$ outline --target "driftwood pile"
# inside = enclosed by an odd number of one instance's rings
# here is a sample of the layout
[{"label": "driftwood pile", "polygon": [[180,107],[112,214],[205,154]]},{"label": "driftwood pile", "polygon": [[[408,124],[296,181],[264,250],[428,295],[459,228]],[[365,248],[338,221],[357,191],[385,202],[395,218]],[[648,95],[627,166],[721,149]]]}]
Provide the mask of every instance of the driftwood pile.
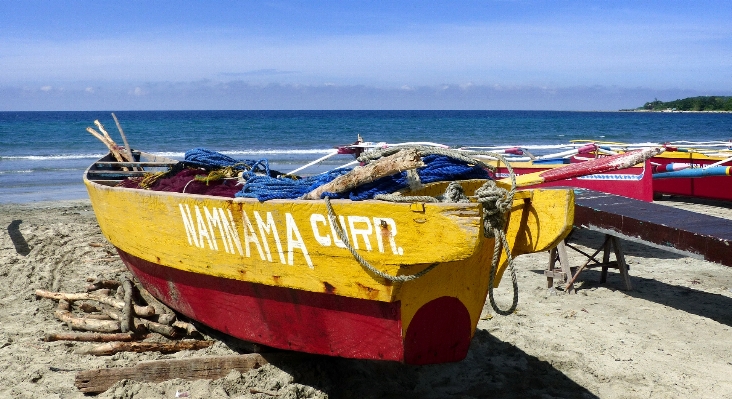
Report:
[{"label": "driftwood pile", "polygon": [[[139,352],[156,351],[168,353],[189,349],[194,350],[210,346],[214,342],[201,340],[201,335],[191,323],[178,320],[175,313],[156,299],[140,285],[134,284],[127,278],[123,278],[121,282],[114,280],[105,280],[90,278],[87,292],[77,293],[52,292],[38,289],[35,293],[37,297],[58,300],[58,307],[54,315],[74,331],[50,333],[45,336],[44,341],[68,340],[105,343],[80,350],[79,353],[101,356],[122,352]],[[156,333],[166,337],[168,342],[141,342],[152,333]]]}]

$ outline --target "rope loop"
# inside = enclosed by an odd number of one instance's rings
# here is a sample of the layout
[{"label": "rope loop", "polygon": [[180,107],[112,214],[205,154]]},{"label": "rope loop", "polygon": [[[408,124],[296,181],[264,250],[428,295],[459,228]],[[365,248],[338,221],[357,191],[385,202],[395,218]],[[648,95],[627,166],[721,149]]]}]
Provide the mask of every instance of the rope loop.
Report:
[{"label": "rope loop", "polygon": [[[484,210],[484,236],[488,238],[494,238],[494,244],[489,283],[489,299],[491,306],[495,312],[501,315],[510,315],[516,310],[518,303],[518,286],[513,257],[505,233],[505,228],[516,190],[516,178],[512,168],[503,156],[496,154],[491,154],[507,166],[511,182],[511,189],[507,190],[497,186],[494,180],[489,180],[475,192]],[[500,260],[501,248],[506,253],[507,267],[511,276],[513,293],[512,303],[508,309],[504,310],[500,309],[494,299],[494,286]]]},{"label": "rope loop", "polygon": [[418,278],[426,274],[435,268],[440,263],[434,263],[416,274],[408,275],[393,276],[385,273],[377,269],[367,261],[355,250],[351,244],[337,219],[331,203],[330,199],[327,195],[324,199],[327,208],[328,214],[331,224],[334,228],[336,233],[345,246],[362,267],[364,267],[372,273],[391,282],[407,282]]}]

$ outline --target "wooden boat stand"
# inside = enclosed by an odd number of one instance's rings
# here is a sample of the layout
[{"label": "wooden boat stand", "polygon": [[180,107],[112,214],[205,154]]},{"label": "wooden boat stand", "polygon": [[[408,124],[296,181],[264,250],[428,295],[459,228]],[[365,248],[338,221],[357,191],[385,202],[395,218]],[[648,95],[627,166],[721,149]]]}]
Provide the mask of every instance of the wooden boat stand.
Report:
[{"label": "wooden boat stand", "polygon": [[[564,285],[564,290],[569,293],[577,292],[574,285],[581,272],[589,268],[601,267],[601,273],[600,282],[605,283],[607,279],[607,272],[609,268],[619,269],[620,274],[626,290],[632,290],[632,286],[628,272],[629,268],[625,260],[624,253],[618,238],[610,234],[605,234],[605,238],[602,245],[592,255],[567,242],[571,235],[562,241],[554,248],[549,251],[549,260],[548,267],[544,272],[547,278],[547,288],[552,288],[554,285],[554,279],[559,279]],[[578,267],[571,267],[569,261],[567,253],[567,247],[585,256],[588,260]],[[603,252],[602,262],[595,257],[601,252]],[[610,256],[611,250],[615,256],[615,260],[610,261]],[[556,266],[558,261],[559,267]]]},{"label": "wooden boat stand", "polygon": [[[574,226],[599,232],[605,234],[605,242],[594,254],[588,255],[563,241],[550,252],[549,268],[545,272],[550,288],[556,278],[561,278],[568,292],[574,289],[573,285],[579,273],[589,267],[603,267],[601,282],[605,282],[608,268],[618,268],[628,290],[631,288],[628,269],[620,243],[620,238],[667,251],[732,267],[732,224],[729,220],[662,205],[590,190],[575,189],[575,211]],[[587,256],[588,261],[573,272],[567,257],[567,246]],[[609,261],[611,245],[616,258],[614,262]],[[602,263],[594,257],[604,250]],[[557,270],[557,259],[561,270]]]}]

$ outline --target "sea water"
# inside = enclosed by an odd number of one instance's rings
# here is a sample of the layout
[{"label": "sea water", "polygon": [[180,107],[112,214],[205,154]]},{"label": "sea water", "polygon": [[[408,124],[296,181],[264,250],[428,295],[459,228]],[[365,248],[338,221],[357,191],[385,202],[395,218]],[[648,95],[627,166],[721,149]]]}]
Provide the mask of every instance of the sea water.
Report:
[{"label": "sea water", "polygon": [[[115,113],[132,148],[181,160],[188,149],[202,147],[221,152],[238,159],[268,160],[272,168],[285,172],[330,153],[337,146],[353,143],[360,134],[366,141],[392,143],[426,141],[453,146],[556,145],[579,139],[631,143],[646,142],[659,143],[682,140],[699,141],[726,141],[732,139],[732,113],[566,112],[540,111],[126,111]],[[87,198],[82,181],[83,172],[94,160],[107,153],[107,147],[85,130],[99,120],[119,145],[124,144],[110,112],[0,112],[0,203],[25,202]],[[317,172],[340,166],[353,160],[349,155],[340,155],[329,159],[310,172]]]}]

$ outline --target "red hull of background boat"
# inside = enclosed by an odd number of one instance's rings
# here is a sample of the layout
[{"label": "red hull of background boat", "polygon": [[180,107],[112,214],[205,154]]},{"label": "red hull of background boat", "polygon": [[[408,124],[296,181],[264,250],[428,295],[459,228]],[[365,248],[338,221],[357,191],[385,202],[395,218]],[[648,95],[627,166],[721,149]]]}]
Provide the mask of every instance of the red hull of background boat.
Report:
[{"label": "red hull of background boat", "polygon": [[[662,194],[677,195],[727,201],[732,201],[732,179],[727,176],[709,176],[698,178],[681,178],[657,179],[653,181],[653,189],[656,194]],[[663,165],[674,163],[690,163],[695,167],[702,167],[716,162],[716,160],[685,160],[678,158],[671,158],[655,157],[650,161]],[[723,165],[728,166],[732,163],[728,162]]]},{"label": "red hull of background boat", "polygon": [[[605,172],[593,175],[541,183],[531,187],[574,187],[588,189],[622,196],[649,202],[653,202],[653,192],[655,183],[652,179],[650,164],[647,160],[644,167],[625,168],[617,171]],[[518,168],[514,167],[514,172],[518,175],[522,175],[552,169],[549,166],[545,167],[538,166],[527,168]],[[509,176],[506,168],[502,167],[498,169],[499,177]]]}]

